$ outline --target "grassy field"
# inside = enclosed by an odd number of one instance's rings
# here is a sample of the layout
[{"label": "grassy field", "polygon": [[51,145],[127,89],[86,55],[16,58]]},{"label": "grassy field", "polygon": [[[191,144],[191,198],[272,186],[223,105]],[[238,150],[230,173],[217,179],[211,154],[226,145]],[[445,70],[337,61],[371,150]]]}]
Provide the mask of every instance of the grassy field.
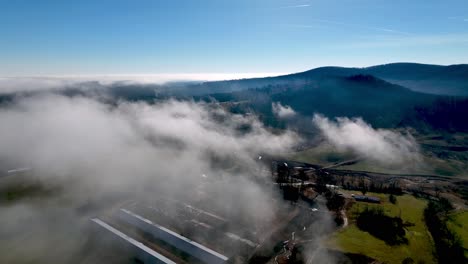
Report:
[{"label": "grassy field", "polygon": [[338,149],[327,143],[324,142],[320,144],[311,148],[306,149],[302,151],[290,154],[289,157],[292,160],[303,162],[316,164],[324,166],[330,165],[335,163],[353,159],[357,157],[351,151],[343,151]]},{"label": "grassy field", "polygon": [[[356,163],[351,165],[341,166],[336,169],[370,171],[383,173],[420,174],[426,174],[446,176],[468,177],[468,152],[464,151],[447,151],[442,148],[446,146],[441,143],[437,144],[430,142],[432,144],[430,149],[424,149],[422,152],[422,162],[416,166],[408,163],[406,167],[400,164],[392,166],[378,163],[374,161],[363,159]],[[350,151],[346,151],[338,149],[325,142],[323,142],[318,145],[301,151],[289,154],[288,158],[292,160],[326,166],[345,161],[356,159],[358,156]],[[424,144],[429,144],[422,139],[419,143]],[[440,145],[442,149],[436,149]]]},{"label": "grassy field", "polygon": [[[367,195],[377,196],[381,198],[383,202],[379,205],[363,203],[354,203],[347,214],[349,218],[350,222],[349,226],[343,229],[338,231],[330,237],[328,244],[330,248],[345,252],[362,254],[386,263],[401,263],[405,258],[410,257],[417,263],[435,263],[433,252],[434,250],[431,237],[426,228],[423,217],[423,212],[427,202],[409,195],[398,196],[396,205],[389,203],[387,195],[370,193]],[[406,237],[410,243],[396,246],[387,245],[384,241],[376,238],[368,233],[358,229],[354,222],[359,212],[363,211],[367,207],[378,206],[383,207],[386,214],[390,216],[401,216],[403,221],[415,224],[406,228]]]},{"label": "grassy field", "polygon": [[[316,146],[302,151],[290,154],[289,159],[296,161],[317,164],[323,166],[329,166],[333,164],[356,159],[359,156],[349,151],[340,150],[327,143],[323,143]],[[363,159],[354,164],[337,167],[337,169],[369,171],[384,173],[411,173],[430,174],[434,174],[434,171],[430,168],[421,168],[420,166],[416,168],[412,167],[408,168],[401,166],[401,164],[392,166],[389,165],[379,164],[373,161],[369,161]]]},{"label": "grassy field", "polygon": [[465,249],[465,254],[468,258],[468,211],[464,211],[462,212],[458,212],[454,214],[451,215],[448,224],[449,224],[449,228],[453,230],[456,234],[458,234],[463,241],[463,246]]}]

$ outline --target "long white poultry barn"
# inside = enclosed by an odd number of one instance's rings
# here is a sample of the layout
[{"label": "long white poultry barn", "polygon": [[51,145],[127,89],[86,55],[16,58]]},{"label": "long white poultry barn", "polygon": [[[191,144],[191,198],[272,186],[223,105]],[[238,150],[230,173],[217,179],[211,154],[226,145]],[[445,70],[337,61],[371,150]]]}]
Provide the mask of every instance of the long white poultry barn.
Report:
[{"label": "long white poultry barn", "polygon": [[136,254],[136,258],[142,262],[146,264],[174,264],[176,263],[167,258],[144,245],[143,243],[139,242],[132,238],[126,235],[120,231],[114,228],[98,218],[94,218],[90,220],[105,230],[109,231],[108,233],[114,236],[124,247],[129,248]]},{"label": "long white poultry barn", "polygon": [[219,264],[227,263],[228,257],[221,254],[183,236],[182,236],[177,233],[156,224],[149,220],[126,209],[120,209],[117,214],[118,218],[123,221],[138,228],[143,231],[150,234],[156,238],[162,240],[184,252],[206,263]]}]

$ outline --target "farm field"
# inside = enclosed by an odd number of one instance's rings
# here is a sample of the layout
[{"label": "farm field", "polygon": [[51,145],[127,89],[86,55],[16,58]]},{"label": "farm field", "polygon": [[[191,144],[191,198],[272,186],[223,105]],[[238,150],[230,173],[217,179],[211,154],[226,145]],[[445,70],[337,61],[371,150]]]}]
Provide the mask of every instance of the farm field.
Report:
[{"label": "farm field", "polygon": [[[330,237],[328,244],[330,248],[342,251],[348,253],[362,254],[380,261],[387,263],[400,263],[407,258],[413,259],[414,263],[435,263],[435,257],[429,252],[433,252],[432,238],[427,230],[423,217],[423,212],[427,202],[409,195],[397,196],[397,204],[393,204],[388,201],[388,195],[372,193],[366,195],[381,197],[382,204],[372,204],[356,202],[352,206],[347,213],[349,220],[349,226],[338,231]],[[404,222],[412,223],[407,227],[405,236],[408,240],[408,244],[392,246],[366,232],[360,230],[355,224],[355,220],[359,213],[369,207],[383,207],[385,214],[393,217],[401,215]],[[348,194],[353,192],[342,191]]]},{"label": "farm field", "polygon": [[468,211],[461,211],[463,212],[458,212],[451,215],[450,216],[449,220],[450,219],[448,223],[450,228],[461,238],[463,242],[463,246],[465,249],[465,256],[467,256],[468,258]]}]

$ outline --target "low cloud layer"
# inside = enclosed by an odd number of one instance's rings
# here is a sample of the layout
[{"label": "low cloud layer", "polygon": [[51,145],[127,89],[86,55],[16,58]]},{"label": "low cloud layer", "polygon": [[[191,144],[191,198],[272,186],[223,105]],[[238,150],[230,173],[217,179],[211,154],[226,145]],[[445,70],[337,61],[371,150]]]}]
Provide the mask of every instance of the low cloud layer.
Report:
[{"label": "low cloud layer", "polygon": [[332,120],[320,115],[315,115],[313,121],[328,141],[337,147],[343,149],[348,149],[353,151],[367,159],[378,162],[382,164],[395,165],[417,163],[421,159],[418,145],[413,137],[409,134],[403,134],[394,131],[383,129],[375,129],[360,118],[349,119],[344,117],[336,118],[336,120]]},{"label": "low cloud layer", "polygon": [[277,117],[282,118],[288,118],[292,117],[296,115],[296,112],[291,107],[287,105],[283,105],[279,102],[273,102],[272,104],[272,108],[273,112]]},{"label": "low cloud layer", "polygon": [[[70,263],[74,254],[78,254],[87,238],[76,237],[80,243],[56,245],[70,233],[85,234],[78,229],[80,220],[87,221],[90,216],[83,213],[83,204],[93,203],[107,196],[119,196],[123,200],[147,193],[160,194],[177,199],[199,199],[211,201],[206,207],[220,210],[235,223],[246,221],[260,232],[269,225],[275,215],[277,205],[271,202],[278,194],[252,178],[271,177],[260,173],[264,166],[257,161],[258,153],[275,154],[287,150],[298,142],[297,135],[289,131],[279,134],[274,134],[265,128],[255,117],[231,114],[214,104],[208,104],[170,100],[154,104],[122,102],[115,104],[106,104],[92,98],[42,94],[34,96],[19,98],[0,107],[0,118],[2,125],[0,132],[0,164],[3,171],[20,167],[31,168],[31,173],[43,183],[57,185],[64,191],[58,197],[24,200],[11,204],[0,204],[0,225],[9,225],[9,239],[0,243],[1,248],[16,248],[3,258],[18,261],[24,256],[35,256],[42,262],[47,262],[52,255],[36,253],[58,250],[53,260]],[[24,215],[36,220],[28,225],[27,236],[21,233]],[[26,237],[30,243],[24,247],[18,247],[20,243],[15,237]],[[113,203],[100,203],[90,208],[106,208]],[[45,236],[41,230],[48,230],[49,235]],[[47,219],[57,219],[52,223]],[[39,213],[47,210],[47,214]]]},{"label": "low cloud layer", "polygon": [[[171,100],[153,105],[142,103],[120,103],[116,106],[102,103],[90,98],[78,97],[71,98],[57,95],[46,95],[20,99],[0,111],[3,128],[0,133],[0,159],[34,168],[48,175],[83,174],[79,177],[90,177],[94,179],[98,176],[103,181],[118,182],[119,179],[132,181],[137,176],[174,178],[187,177],[187,171],[200,175],[208,169],[210,157],[233,158],[250,164],[252,155],[259,153],[274,153],[293,145],[298,137],[288,132],[277,135],[267,131],[256,118],[229,114],[217,106]],[[256,144],[259,142],[268,142],[268,144]]]},{"label": "low cloud layer", "polygon": [[172,74],[118,74],[96,75],[74,75],[31,77],[0,77],[0,94],[19,92],[24,92],[37,91],[61,88],[69,86],[81,86],[81,84],[91,82],[97,82],[102,85],[110,85],[114,83],[127,83],[144,85],[149,84],[164,84],[169,82],[190,81],[200,82],[205,81],[231,80],[233,79],[252,78],[272,76],[277,76],[283,73],[186,73]]}]

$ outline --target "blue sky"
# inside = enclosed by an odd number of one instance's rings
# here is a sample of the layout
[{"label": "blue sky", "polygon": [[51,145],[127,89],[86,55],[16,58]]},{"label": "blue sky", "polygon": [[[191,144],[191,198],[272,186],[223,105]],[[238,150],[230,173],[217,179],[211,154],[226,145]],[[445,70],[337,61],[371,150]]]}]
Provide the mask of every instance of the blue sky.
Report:
[{"label": "blue sky", "polygon": [[220,0],[91,0],[70,1],[32,0],[0,0],[0,76],[91,74],[242,73],[274,72],[283,73],[300,71],[324,65],[362,66],[401,61],[441,64],[468,63],[468,1],[461,0],[259,0],[224,1]]}]

